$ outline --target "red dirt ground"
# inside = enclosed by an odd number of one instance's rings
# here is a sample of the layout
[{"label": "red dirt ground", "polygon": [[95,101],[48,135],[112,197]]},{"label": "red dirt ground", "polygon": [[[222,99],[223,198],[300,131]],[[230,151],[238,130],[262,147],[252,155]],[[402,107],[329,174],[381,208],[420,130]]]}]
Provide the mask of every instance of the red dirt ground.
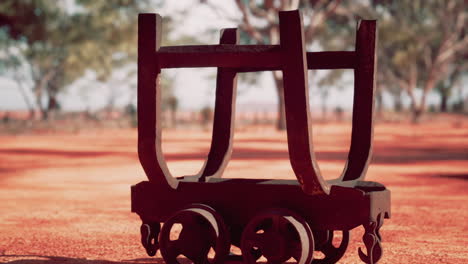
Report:
[{"label": "red dirt ground", "polygon": [[[130,212],[130,185],[146,179],[136,156],[136,130],[125,129],[71,134],[0,136],[0,262],[20,264],[47,264],[58,263],[81,264],[115,263],[163,263],[159,254],[154,258],[148,258],[139,243],[139,217]],[[406,124],[378,124],[375,130],[374,157],[366,178],[383,183],[392,191],[392,219],[386,221],[382,229],[384,253],[381,263],[468,263],[468,121],[455,124],[448,122],[414,126]],[[259,128],[240,131],[236,134],[233,158],[225,173],[225,177],[248,177],[293,178],[288,159],[285,134]],[[210,131],[165,131],[163,146],[173,174],[178,176],[197,172],[208,149]],[[322,172],[326,178],[333,178],[339,175],[343,167],[349,144],[350,126],[345,124],[321,124],[314,127],[314,139]],[[356,249],[361,246],[362,227],[352,231],[352,241],[345,256],[339,263],[360,263]]]}]

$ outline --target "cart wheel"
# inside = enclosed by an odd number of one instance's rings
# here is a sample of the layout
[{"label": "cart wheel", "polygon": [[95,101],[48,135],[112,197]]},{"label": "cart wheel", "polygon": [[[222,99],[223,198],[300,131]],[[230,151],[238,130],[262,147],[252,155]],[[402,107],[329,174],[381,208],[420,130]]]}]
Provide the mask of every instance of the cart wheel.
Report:
[{"label": "cart wheel", "polygon": [[342,230],[342,239],[340,245],[337,247],[334,246],[332,242],[333,242],[334,231],[329,229],[328,234],[328,239],[326,243],[320,248],[320,251],[326,256],[322,259],[314,259],[314,264],[324,264],[335,263],[343,257],[344,253],[345,253],[349,243],[350,233],[348,230]]},{"label": "cart wheel", "polygon": [[[230,244],[228,233],[225,225],[220,215],[212,208],[206,205],[197,204],[177,212],[166,221],[162,228],[159,239],[161,253],[164,259],[167,264],[178,264],[177,257],[183,255],[196,264],[205,264],[209,263],[214,264],[223,263],[229,252]],[[183,227],[177,239],[171,239],[170,234],[172,228],[175,224],[179,224]],[[214,257],[209,259],[210,248],[214,251]]]},{"label": "cart wheel", "polygon": [[249,264],[256,263],[257,259],[262,255],[267,259],[267,263],[281,263],[293,258],[300,264],[308,264],[313,260],[314,245],[314,241],[311,229],[305,220],[296,214],[287,210],[279,209],[273,209],[257,215],[250,221],[242,233],[241,246],[244,262]]}]

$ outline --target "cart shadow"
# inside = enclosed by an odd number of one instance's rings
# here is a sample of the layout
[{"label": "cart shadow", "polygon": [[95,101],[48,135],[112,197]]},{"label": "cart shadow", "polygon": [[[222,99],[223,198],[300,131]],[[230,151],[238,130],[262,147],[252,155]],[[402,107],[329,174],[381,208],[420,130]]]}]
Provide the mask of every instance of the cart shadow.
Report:
[{"label": "cart shadow", "polygon": [[[74,258],[58,256],[52,256],[30,255],[0,255],[0,263],[11,264],[56,264],[60,263],[73,264],[165,264],[165,261],[161,258],[141,258],[118,261],[100,260],[92,260],[84,258]],[[188,264],[192,262],[187,259],[178,259],[179,264]],[[227,264],[239,264],[243,261],[232,260],[224,262]],[[5,261],[1,258],[13,259],[15,260]],[[35,258],[37,259],[30,259]]]},{"label": "cart shadow", "polygon": [[[52,256],[30,255],[0,255],[0,263],[17,264],[55,264],[59,263],[76,264],[142,264],[146,263],[159,264],[165,264],[164,260],[161,258],[148,258],[129,260],[116,261],[102,260],[92,260],[84,258],[74,258],[58,256]],[[2,258],[13,259],[9,261],[2,261]]]},{"label": "cart shadow", "polygon": [[51,149],[24,148],[23,148],[8,148],[0,150],[0,154],[11,155],[26,155],[49,156],[58,156],[66,158],[80,158],[93,157],[112,156],[114,155],[136,157],[136,152],[128,151],[79,151],[75,150],[71,151],[67,150]]},{"label": "cart shadow", "polygon": [[435,175],[436,177],[450,179],[459,180],[468,181],[468,174],[438,174],[440,175]]}]

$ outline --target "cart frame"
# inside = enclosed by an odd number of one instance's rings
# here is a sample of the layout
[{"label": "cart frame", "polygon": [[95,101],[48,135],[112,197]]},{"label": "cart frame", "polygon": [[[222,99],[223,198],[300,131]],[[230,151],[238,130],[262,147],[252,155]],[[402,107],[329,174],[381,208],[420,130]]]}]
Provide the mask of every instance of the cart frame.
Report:
[{"label": "cart frame", "polygon": [[[232,230],[230,235],[236,245],[240,244],[242,230],[259,210],[267,206],[286,208],[299,214],[306,226],[310,226],[316,241],[328,230],[340,230],[347,231],[359,225],[364,225],[366,232],[364,239],[368,253],[359,252],[362,260],[367,263],[376,263],[382,254],[379,230],[385,218],[390,218],[390,192],[381,184],[364,181],[371,156],[373,129],[373,109],[376,63],[376,20],[361,20],[357,27],[355,51],[306,52],[301,15],[297,10],[279,12],[280,30],[280,45],[238,45],[238,29],[230,28],[221,30],[220,45],[181,46],[161,47],[162,18],[156,14],[139,14],[138,26],[138,153],[141,164],[149,180],[132,186],[132,211],[138,213],[143,220],[142,241],[149,254],[154,254],[157,242],[150,242],[150,238],[157,238],[161,222],[165,222],[191,204],[205,204],[201,207],[189,210],[205,210],[218,218],[222,218]],[[271,71],[278,70],[283,72],[288,147],[290,162],[298,182],[237,179],[219,179],[230,159],[233,139],[237,72]],[[161,89],[159,81],[162,68],[217,67],[216,98],[211,147],[201,171],[195,175],[175,178],[171,175],[165,161],[161,147],[161,132],[160,111]],[[338,179],[327,181],[323,179],[316,161],[312,143],[311,122],[309,106],[307,69],[354,69],[354,89],[351,143],[347,161],[342,174]],[[242,188],[246,194],[245,199],[237,206],[222,196],[236,195],[235,188]],[[227,205],[236,208],[239,212],[224,209]],[[283,214],[281,210],[272,209],[271,214]],[[272,195],[277,191],[281,193],[281,199]],[[250,208],[241,213],[243,206]],[[320,240],[315,249],[320,248]]]}]

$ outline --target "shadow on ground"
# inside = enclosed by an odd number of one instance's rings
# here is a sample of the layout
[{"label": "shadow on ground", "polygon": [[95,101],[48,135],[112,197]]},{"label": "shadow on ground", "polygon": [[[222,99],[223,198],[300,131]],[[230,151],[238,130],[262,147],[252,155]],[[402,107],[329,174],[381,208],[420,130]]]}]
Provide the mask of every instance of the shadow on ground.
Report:
[{"label": "shadow on ground", "polygon": [[[92,260],[84,258],[73,258],[57,256],[26,255],[0,255],[0,262],[4,263],[13,264],[53,264],[57,263],[78,264],[137,264],[141,263],[142,264],[146,263],[163,264],[166,262],[161,258],[149,258],[126,260],[119,261],[97,260]],[[9,261],[4,262],[3,258],[10,259]]]},{"label": "shadow on ground", "polygon": [[[55,264],[59,263],[74,264],[165,264],[165,261],[161,258],[144,258],[124,260],[120,261],[98,260],[92,260],[84,258],[73,258],[57,256],[26,255],[0,255],[0,263],[13,264]],[[178,262],[181,264],[188,264],[192,262],[187,259],[178,258]],[[242,261],[228,261],[224,263],[231,264],[238,264]],[[13,259],[5,262],[2,258]]]},{"label": "shadow on ground", "polygon": [[456,179],[461,180],[468,181],[468,174],[441,174],[439,175],[435,175],[440,178]]},{"label": "shadow on ground", "polygon": [[[9,173],[14,175],[20,171],[35,169],[55,167],[72,168],[90,165],[109,166],[116,163],[116,158],[119,162],[126,161],[138,163],[138,157],[136,152],[128,151],[83,151],[32,149],[12,149],[0,149],[0,160],[2,155],[6,156],[15,155],[32,155],[32,157],[19,159],[9,162],[0,165],[0,173],[5,175]],[[376,148],[372,160],[372,164],[396,165],[409,164],[417,162],[453,161],[458,160],[468,160],[468,153],[465,149],[435,148],[431,148],[423,147],[419,148],[403,147],[394,147]],[[290,158],[287,150],[256,149],[252,148],[234,148],[232,155],[232,160],[251,160],[286,161]],[[207,155],[200,150],[199,151],[190,153],[164,153],[165,161],[203,161]],[[319,162],[327,161],[332,162],[344,162],[348,157],[348,153],[344,151],[317,151],[316,156]],[[462,180],[468,180],[468,175],[463,175],[437,175],[438,177]]]}]

